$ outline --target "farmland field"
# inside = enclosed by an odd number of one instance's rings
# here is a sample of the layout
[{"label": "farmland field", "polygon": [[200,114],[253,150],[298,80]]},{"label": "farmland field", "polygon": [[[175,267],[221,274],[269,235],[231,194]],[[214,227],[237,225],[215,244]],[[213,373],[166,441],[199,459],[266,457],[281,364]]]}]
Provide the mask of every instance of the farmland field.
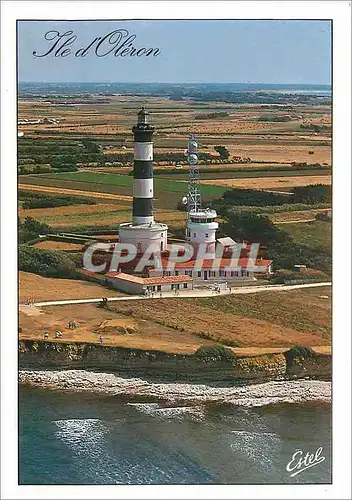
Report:
[{"label": "farmland field", "polygon": [[202,180],[201,184],[206,186],[210,185],[223,186],[230,188],[239,187],[257,189],[267,189],[290,188],[298,186],[302,186],[316,184],[331,184],[331,176],[308,176],[280,177],[261,177],[236,179]]},{"label": "farmland field", "polygon": [[[101,184],[111,186],[120,186],[129,188],[130,192],[132,189],[132,185],[133,177],[126,175],[116,175],[105,173],[83,172],[67,172],[65,173],[58,173],[41,175],[40,177],[48,179],[69,181],[86,183],[87,184],[92,184],[92,188],[94,189]],[[169,192],[186,193],[187,189],[184,184],[173,180],[164,181],[166,180],[156,178],[154,180],[156,195],[158,191]],[[204,188],[204,196],[219,196],[223,193],[224,189],[220,187],[210,185]]]},{"label": "farmland field", "polygon": [[105,200],[107,199],[111,200],[126,201],[132,202],[132,196],[120,195],[110,193],[96,192],[88,190],[83,190],[71,189],[62,187],[58,187],[47,185],[36,176],[31,178],[27,176],[22,178],[29,184],[21,183],[18,186],[19,189],[23,189],[35,192],[40,192],[48,194],[64,194],[71,195],[84,196],[88,198],[97,198]]},{"label": "farmland field", "polygon": [[[331,102],[324,98],[288,96],[282,100],[280,94],[273,95],[270,104],[264,103],[267,93],[255,101],[231,102],[207,99],[202,102],[197,95],[176,100],[171,96],[135,95],[131,92],[101,94],[99,90],[95,93],[67,94],[61,92],[42,94],[20,94],[18,106],[19,128],[25,135],[18,140],[18,168],[20,189],[46,196],[76,196],[88,199],[86,204],[19,209],[21,221],[30,218],[49,225],[53,230],[73,232],[89,228],[106,231],[116,228],[119,223],[131,220],[132,200],[133,136],[131,130],[141,105],[145,105],[156,130],[154,137],[154,193],[155,220],[169,224],[170,233],[185,226],[185,213],[177,210],[177,206],[187,191],[188,168],[184,154],[190,133],[195,133],[199,146],[201,190],[204,204],[221,197],[226,190],[237,187],[291,192],[293,187],[311,184],[331,184]],[[139,330],[131,335],[106,335],[106,344],[165,350],[169,352],[192,352],[202,344],[216,341],[233,348],[260,349],[281,349],[296,344],[315,346],[327,349],[331,341],[330,308],[330,288],[273,294],[261,294],[203,299],[181,299],[120,303],[117,311],[101,311],[94,306],[66,306],[61,309],[48,308],[35,319],[21,313],[25,335],[41,335],[46,322],[64,329],[67,317],[74,317],[81,325],[77,337],[97,342],[97,330],[104,321],[137,322]],[[281,229],[292,235],[294,242],[318,251],[331,252],[331,223],[322,221],[289,223],[314,218],[320,208],[304,204],[301,210],[291,212],[283,204],[282,212],[268,213],[271,220]],[[28,296],[42,299],[105,296],[107,289],[85,282],[47,278],[22,272],[20,284],[21,301]],[[79,245],[63,242],[42,241],[34,245],[36,249],[75,251]],[[226,147],[226,154],[221,156],[218,146]],[[180,162],[184,165],[175,173],[175,165]],[[32,119],[41,119],[40,123],[24,122]],[[95,201],[96,205],[87,205],[90,199]]]}]

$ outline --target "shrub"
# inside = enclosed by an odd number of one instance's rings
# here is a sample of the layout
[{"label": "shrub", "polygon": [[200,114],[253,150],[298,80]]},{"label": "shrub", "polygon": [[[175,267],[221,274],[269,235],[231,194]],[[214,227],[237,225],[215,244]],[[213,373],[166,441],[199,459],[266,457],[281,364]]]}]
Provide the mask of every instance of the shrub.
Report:
[{"label": "shrub", "polygon": [[95,200],[83,197],[71,196],[59,195],[61,196],[51,195],[47,195],[40,193],[35,193],[30,191],[22,190],[19,193],[19,198],[22,203],[22,208],[26,209],[41,208],[46,208],[62,206],[66,206],[76,204],[96,204]]},{"label": "shrub", "polygon": [[67,278],[76,278],[80,276],[76,268],[75,262],[68,256],[62,252],[37,249],[26,245],[20,245],[19,250],[19,270],[33,273],[48,277]]},{"label": "shrub", "polygon": [[215,345],[204,345],[197,349],[194,355],[199,358],[205,360],[211,359],[215,359],[223,361],[234,361],[237,357],[235,353],[229,349],[219,345],[213,344]]},{"label": "shrub", "polygon": [[295,358],[313,358],[317,356],[317,355],[313,350],[311,347],[297,345],[292,347],[291,346],[290,350],[285,352],[285,355],[288,361],[292,361]]}]

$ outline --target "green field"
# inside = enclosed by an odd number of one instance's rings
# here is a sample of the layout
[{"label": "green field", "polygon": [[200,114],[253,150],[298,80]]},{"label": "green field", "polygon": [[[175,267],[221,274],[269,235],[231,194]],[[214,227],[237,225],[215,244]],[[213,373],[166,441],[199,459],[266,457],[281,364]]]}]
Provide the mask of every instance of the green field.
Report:
[{"label": "green field", "polygon": [[[132,183],[133,177],[128,175],[120,175],[97,172],[71,172],[36,175],[34,176],[36,180],[43,179],[48,179],[87,183],[91,184],[91,191],[98,191],[97,185],[117,186],[125,188],[130,188],[130,192],[132,192]],[[170,180],[154,178],[156,192],[187,193],[187,186],[186,182],[178,181],[171,179]],[[220,197],[227,188],[209,185],[204,185],[202,188],[202,193],[206,196],[218,196]],[[25,183],[29,177],[34,178],[31,176],[22,176],[28,178],[26,179],[22,178]]]},{"label": "green field", "polygon": [[312,222],[287,224],[281,225],[277,223],[278,227],[291,235],[296,243],[306,245],[312,248],[322,248],[329,252],[332,252],[332,225],[330,222],[318,221]]}]

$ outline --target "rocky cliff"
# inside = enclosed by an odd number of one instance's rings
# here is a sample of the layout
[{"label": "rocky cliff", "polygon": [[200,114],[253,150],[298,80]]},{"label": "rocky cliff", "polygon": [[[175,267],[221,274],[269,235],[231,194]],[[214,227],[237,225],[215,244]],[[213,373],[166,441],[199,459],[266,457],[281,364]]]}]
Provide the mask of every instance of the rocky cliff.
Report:
[{"label": "rocky cliff", "polygon": [[182,355],[172,354],[156,351],[147,351],[97,345],[98,344],[54,342],[24,340],[19,342],[19,369],[77,369],[111,371],[123,376],[141,376],[172,381],[207,382],[261,382],[271,380],[289,379],[306,377],[330,380],[331,376],[331,356],[313,353],[297,352],[292,349],[284,353],[268,354],[254,356],[238,357],[231,359],[221,359],[214,357],[201,358],[195,355]]}]

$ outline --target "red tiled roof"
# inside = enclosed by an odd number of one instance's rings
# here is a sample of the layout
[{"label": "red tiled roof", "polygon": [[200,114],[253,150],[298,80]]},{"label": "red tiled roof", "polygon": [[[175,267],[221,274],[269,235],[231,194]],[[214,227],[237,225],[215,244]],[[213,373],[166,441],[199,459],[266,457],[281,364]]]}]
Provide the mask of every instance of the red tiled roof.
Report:
[{"label": "red tiled roof", "polygon": [[172,276],[156,277],[146,277],[146,278],[125,273],[121,272],[120,273],[116,272],[109,272],[104,276],[114,279],[114,278],[119,279],[126,281],[137,283],[144,285],[152,285],[174,283],[181,283],[193,281],[191,277],[187,275]]},{"label": "red tiled roof", "polygon": [[[255,263],[252,259],[245,257],[238,259],[236,267],[243,268],[251,268],[254,264],[261,267],[268,268],[272,264],[272,260],[261,259],[257,259]],[[192,269],[195,267],[197,260],[191,260],[184,262],[175,262],[175,269]],[[214,260],[210,259],[205,259],[201,265],[201,269],[212,269],[214,262]],[[223,258],[220,263],[219,270],[231,266],[231,258]],[[168,260],[162,260],[162,265],[164,270],[168,264]],[[215,260],[215,268],[217,268],[217,263]]]}]

